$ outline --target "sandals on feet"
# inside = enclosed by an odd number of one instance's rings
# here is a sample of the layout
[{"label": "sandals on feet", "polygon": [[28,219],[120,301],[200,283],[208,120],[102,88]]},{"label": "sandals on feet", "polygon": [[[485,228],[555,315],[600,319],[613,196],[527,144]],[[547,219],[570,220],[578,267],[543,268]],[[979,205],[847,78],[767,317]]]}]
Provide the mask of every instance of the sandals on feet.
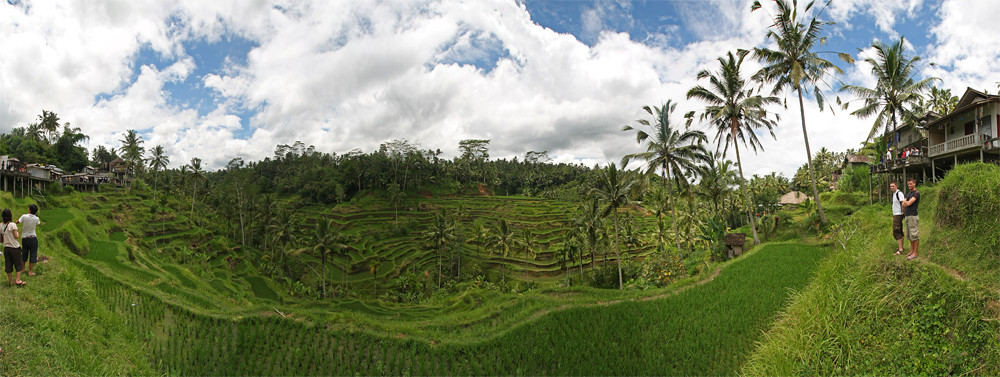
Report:
[{"label": "sandals on feet", "polygon": [[18,286],[23,286],[27,284],[25,281],[22,281],[14,283]]},{"label": "sandals on feet", "polygon": [[918,256],[916,255],[908,255],[907,258],[907,260],[912,260],[918,258]]},{"label": "sandals on feet", "polygon": [[902,255],[903,250],[898,250],[893,254],[896,255]]}]

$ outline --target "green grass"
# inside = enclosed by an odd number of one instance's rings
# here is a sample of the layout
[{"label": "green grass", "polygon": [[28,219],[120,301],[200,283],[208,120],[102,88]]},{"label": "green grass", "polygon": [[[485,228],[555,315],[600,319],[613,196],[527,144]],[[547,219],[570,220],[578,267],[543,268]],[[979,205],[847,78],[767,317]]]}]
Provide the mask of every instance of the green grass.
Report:
[{"label": "green grass", "polygon": [[250,286],[254,294],[259,298],[276,301],[280,300],[278,294],[269,286],[264,278],[257,276],[247,276],[243,278]]},{"label": "green grass", "polygon": [[967,374],[1000,375],[1000,322],[983,320],[998,316],[996,292],[985,289],[974,280],[962,281],[934,263],[941,250],[934,247],[934,233],[945,231],[936,226],[935,216],[941,209],[937,207],[937,188],[921,186],[920,231],[922,239],[930,234],[931,242],[923,242],[921,248],[922,258],[912,262],[891,254],[895,243],[890,234],[889,208],[882,204],[857,211],[850,220],[858,225],[858,230],[848,242],[846,250],[837,252],[822,264],[813,283],[800,293],[742,370],[745,375],[956,375]]}]

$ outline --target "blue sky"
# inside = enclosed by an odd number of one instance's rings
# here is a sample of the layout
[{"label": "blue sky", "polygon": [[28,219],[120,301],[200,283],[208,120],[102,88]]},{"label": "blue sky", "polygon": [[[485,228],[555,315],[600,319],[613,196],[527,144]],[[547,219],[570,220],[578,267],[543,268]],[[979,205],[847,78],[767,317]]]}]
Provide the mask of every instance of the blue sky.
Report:
[{"label": "blue sky", "polygon": [[[683,99],[700,69],[715,69],[715,58],[729,51],[763,45],[772,4],[764,0],[765,10],[750,13],[750,1],[385,0],[266,2],[238,1],[58,2],[26,1],[0,3],[0,102],[0,133],[32,122],[43,109],[54,111],[92,137],[86,147],[116,146],[125,130],[137,129],[149,146],[164,145],[175,168],[198,156],[211,168],[222,168],[231,158],[258,160],[271,155],[275,146],[301,140],[324,152],[343,153],[358,148],[368,152],[397,137],[454,156],[459,139],[491,138],[491,157],[509,158],[544,149],[558,161],[592,164],[616,161],[640,147],[620,128],[642,117],[642,106],[678,101],[678,115],[705,105]],[[842,0],[814,9],[824,19],[836,22],[826,28],[827,43],[822,49],[849,53],[859,60],[874,39],[889,41],[905,35],[912,52],[923,57],[921,75],[941,77],[941,85],[959,95],[968,86],[996,91],[1000,42],[971,35],[997,35],[1000,29],[990,15],[1000,14],[1000,1]],[[773,109],[783,115],[775,139],[766,138],[763,153],[743,157],[747,174],[765,174],[774,171],[790,176],[806,160],[796,108]],[[814,104],[806,106],[813,151],[823,147],[836,151],[857,147],[872,123],[849,115],[849,111],[820,112]],[[828,98],[844,94],[832,91],[842,83],[871,86],[870,66],[839,63],[845,73],[831,78]],[[744,70],[756,69],[753,61]]]}]

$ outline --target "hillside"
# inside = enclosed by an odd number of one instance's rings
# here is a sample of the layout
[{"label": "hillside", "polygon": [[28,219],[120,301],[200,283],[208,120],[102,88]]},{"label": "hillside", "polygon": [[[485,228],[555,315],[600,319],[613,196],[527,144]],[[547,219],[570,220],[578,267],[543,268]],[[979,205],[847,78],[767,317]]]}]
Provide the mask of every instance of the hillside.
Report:
[{"label": "hillside", "polygon": [[[42,204],[42,254],[50,259],[36,266],[40,274],[22,288],[0,288],[1,309],[0,359],[11,360],[2,375],[177,374],[181,375],[482,374],[736,374],[838,374],[951,373],[989,369],[999,353],[996,285],[987,284],[997,271],[987,263],[968,263],[962,254],[946,258],[939,250],[984,242],[968,235],[982,230],[973,218],[988,212],[962,213],[963,225],[948,225],[953,213],[942,215],[937,203],[957,194],[973,195],[969,188],[949,188],[970,179],[950,177],[936,187],[924,188],[923,223],[925,258],[913,264],[882,252],[891,247],[882,205],[857,209],[860,197],[838,194],[824,196],[832,220],[858,229],[842,250],[836,232],[818,241],[803,209],[786,211],[770,242],[737,259],[703,268],[705,272],[657,289],[624,291],[558,286],[563,276],[546,251],[560,247],[554,237],[566,223],[558,219],[575,208],[563,202],[515,197],[425,197],[404,203],[397,223],[417,228],[440,207],[493,219],[501,215],[533,230],[539,240],[535,257],[516,255],[505,261],[512,277],[541,286],[506,293],[494,288],[467,286],[453,294],[435,295],[418,304],[399,304],[359,297],[318,300],[296,296],[292,286],[266,278],[233,241],[192,224],[188,204],[169,200],[164,205],[120,191],[49,196]],[[411,245],[420,242],[413,233],[392,238],[396,214],[376,203],[357,202],[336,208],[300,208],[307,222],[330,218],[342,225],[361,257],[355,263],[364,265],[364,255],[386,255],[385,260],[431,269],[434,255]],[[375,287],[373,276],[361,267],[345,278],[357,291]],[[0,204],[18,211],[34,199],[15,199],[0,193]],[[469,260],[493,258],[473,242],[466,244]],[[376,274],[384,282],[395,277],[389,268]],[[650,227],[637,210],[639,226]]]},{"label": "hillside", "polygon": [[836,252],[820,266],[816,279],[796,298],[744,368],[743,373],[749,375],[814,375],[847,374],[882,375],[951,374],[1000,375],[1000,279],[996,261],[1000,254],[996,211],[1000,208],[1000,170],[995,165],[969,164],[957,168],[935,187],[917,187],[923,193],[920,209],[921,258],[915,261],[892,255],[894,242],[890,235],[889,208],[884,205],[864,208],[850,219],[848,229],[858,228],[844,250]]},{"label": "hillside", "polygon": [[[795,253],[796,247],[778,246],[751,252],[748,257],[711,267],[715,275],[698,275],[662,289],[617,291],[581,287],[561,288],[554,285],[513,294],[485,288],[470,288],[460,295],[434,297],[418,306],[359,299],[334,299],[323,302],[295,297],[259,273],[224,236],[212,235],[192,224],[185,203],[168,202],[166,206],[119,191],[50,196],[40,203],[42,255],[49,259],[36,266],[40,276],[28,278],[28,287],[0,289],[0,298],[13,304],[2,306],[5,320],[0,326],[1,359],[20,360],[4,370],[3,375],[66,375],[175,373],[180,374],[322,374],[407,372],[411,374],[472,372],[501,361],[511,373],[565,373],[602,367],[597,364],[521,365],[519,340],[529,336],[543,346],[565,342],[561,333],[585,337],[572,341],[584,350],[607,349],[610,339],[638,350],[664,346],[663,355],[703,354],[707,364],[687,364],[681,359],[652,358],[631,370],[652,374],[652,366],[672,362],[678,373],[689,374],[711,364],[720,371],[733,371],[740,364],[727,356],[697,350],[712,349],[744,355],[787,299],[787,288],[803,287],[812,269],[773,270],[772,265],[814,265],[823,252]],[[556,220],[570,205],[524,198],[488,197],[444,198],[425,201],[435,207],[461,206],[466,211],[492,217],[501,214],[521,224],[534,224],[541,241],[535,258],[511,258],[509,268],[519,278],[560,281],[559,271],[545,272],[551,262],[544,250],[552,247],[545,232],[557,232],[562,223]],[[617,327],[617,323],[644,323],[657,311],[656,318],[672,319],[661,330],[677,329],[682,339],[706,339],[690,329],[719,329],[717,323],[738,323],[749,335],[731,339],[733,333],[720,331],[716,342],[657,342],[654,337],[634,337],[632,327]],[[374,216],[376,225],[395,220],[385,210],[320,211],[304,209],[318,218],[351,219],[352,225]],[[579,324],[608,325],[608,339],[589,337],[583,329],[566,328],[574,318],[587,318]],[[741,304],[721,311],[716,305],[698,308],[696,302],[710,296]],[[467,365],[438,364],[456,354],[475,354],[483,358]],[[34,201],[0,194],[0,204],[17,210]],[[418,209],[401,215],[400,222],[424,220],[426,213]],[[747,297],[769,297],[765,304],[739,309]],[[368,246],[377,253],[393,249]],[[688,319],[706,321],[691,327]],[[730,344],[733,348],[717,348],[716,343]],[[764,279],[748,284],[748,277]]]}]

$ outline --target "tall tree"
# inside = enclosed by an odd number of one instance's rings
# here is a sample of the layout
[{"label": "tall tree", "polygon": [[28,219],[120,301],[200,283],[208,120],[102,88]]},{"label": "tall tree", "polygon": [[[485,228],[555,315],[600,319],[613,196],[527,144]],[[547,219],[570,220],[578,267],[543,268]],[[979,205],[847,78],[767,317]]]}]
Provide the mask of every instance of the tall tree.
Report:
[{"label": "tall tree", "polygon": [[953,111],[957,105],[959,98],[951,93],[951,89],[940,89],[936,87],[932,87],[930,91],[929,102],[930,110],[935,112],[939,115],[943,116]]},{"label": "tall tree", "polygon": [[164,149],[161,145],[156,145],[151,151],[149,162],[149,166],[154,174],[154,184],[153,199],[156,201],[158,177],[158,172],[166,167],[169,163],[169,156],[167,156]]},{"label": "tall tree", "polygon": [[698,73],[698,79],[708,79],[708,87],[699,85],[689,90],[687,98],[696,98],[708,103],[700,117],[716,127],[716,141],[723,149],[723,157],[731,144],[734,147],[740,179],[740,187],[748,206],[747,210],[751,218],[751,227],[755,245],[759,242],[755,221],[756,209],[745,187],[739,144],[749,145],[755,152],[763,147],[757,136],[757,131],[767,130],[774,137],[773,129],[777,122],[777,116],[770,117],[765,106],[780,104],[780,100],[773,96],[763,96],[755,92],[751,85],[740,73],[740,68],[748,51],[740,51],[735,55],[731,51],[724,57],[717,58],[720,64],[719,70],[714,73],[706,69]]},{"label": "tall tree", "polygon": [[[776,49],[764,48],[754,48],[754,55],[764,66],[755,77],[762,81],[774,82],[773,94],[777,94],[788,88],[796,92],[798,97],[807,161],[813,193],[821,221],[826,224],[827,219],[820,203],[812,165],[812,154],[810,149],[804,111],[802,91],[804,87],[812,86],[813,92],[820,110],[824,108],[825,100],[819,85],[831,71],[842,75],[842,70],[831,62],[820,57],[820,53],[813,50],[825,40],[820,36],[823,27],[829,23],[813,17],[804,25],[800,20],[796,0],[790,3],[786,0],[772,0],[777,6],[778,10],[766,34],[767,39],[772,40],[776,45]],[[836,53],[843,61],[853,62],[848,54]],[[760,1],[755,0],[750,11],[762,9]],[[809,1],[801,13],[807,14],[815,2]]]},{"label": "tall tree", "polygon": [[191,215],[193,216],[194,205],[197,193],[197,184],[207,179],[204,170],[202,170],[202,160],[196,157],[191,159],[190,163],[187,166],[188,178],[192,183]]},{"label": "tall tree", "polygon": [[404,196],[399,184],[395,182],[393,182],[388,185],[386,192],[390,203],[394,209],[394,220],[396,225],[398,225],[398,209],[402,202]]},{"label": "tall tree", "polygon": [[60,124],[59,123],[60,119],[56,113],[42,109],[42,115],[39,115],[37,125],[38,130],[44,132],[46,136],[43,139],[46,144],[50,144],[57,138]]},{"label": "tall tree", "polygon": [[67,171],[75,172],[82,171],[87,163],[87,150],[77,144],[90,138],[87,135],[83,134],[80,128],[76,127],[71,127],[69,123],[65,123],[63,127],[63,132],[55,141],[52,148],[59,165]]},{"label": "tall tree", "polygon": [[619,170],[613,162],[605,168],[601,170],[600,179],[597,187],[592,190],[592,193],[601,199],[604,204],[601,213],[601,217],[613,216],[616,242],[615,247],[618,265],[619,285],[620,289],[623,289],[623,278],[622,274],[619,229],[619,218],[618,213],[619,209],[633,203],[631,198],[634,190],[639,181],[632,171],[624,170]]},{"label": "tall tree", "polygon": [[135,174],[137,166],[141,166],[143,156],[145,149],[142,147],[143,141],[142,137],[134,130],[127,130],[126,133],[120,141],[123,145],[118,149],[126,163],[126,176],[127,186],[130,191],[131,185],[131,181]]},{"label": "tall tree", "polygon": [[491,229],[490,235],[487,240],[487,244],[491,250],[499,254],[501,258],[500,262],[502,269],[502,284],[505,285],[505,281],[506,259],[511,255],[511,250],[515,248],[518,243],[515,236],[515,232],[514,228],[510,227],[506,219],[501,218],[496,221]]},{"label": "tall tree", "polygon": [[659,108],[642,107],[646,112],[654,117],[653,121],[642,119],[635,121],[639,124],[648,128],[650,132],[627,125],[623,127],[623,131],[635,130],[637,143],[646,143],[646,151],[627,155],[622,160],[623,168],[633,159],[641,159],[647,162],[647,174],[653,174],[657,168],[661,170],[662,183],[667,185],[669,194],[667,198],[672,212],[673,225],[677,250],[681,251],[680,240],[676,220],[677,216],[673,199],[674,195],[672,177],[678,175],[681,170],[697,170],[697,163],[707,161],[707,152],[702,145],[707,139],[702,131],[682,130],[674,125],[670,117],[677,105],[669,100]]},{"label": "tall tree", "polygon": [[442,287],[442,258],[445,253],[445,249],[455,241],[455,236],[456,226],[443,207],[439,212],[435,212],[430,228],[423,233],[422,237],[428,245],[434,247],[438,255],[438,288]]},{"label": "tall tree", "polygon": [[311,235],[310,246],[296,251],[296,253],[309,252],[321,259],[321,281],[323,297],[327,297],[326,271],[325,267],[330,254],[340,250],[344,250],[349,247],[343,242],[343,238],[337,227],[335,222],[331,219],[321,220],[316,221]]},{"label": "tall tree", "polygon": [[719,213],[719,204],[725,197],[730,192],[730,188],[738,179],[737,173],[732,170],[732,162],[724,159],[722,155],[716,152],[711,154],[709,163],[704,166],[702,170],[702,178],[699,183],[700,189],[698,195],[712,202],[715,213]]},{"label": "tall tree", "polygon": [[855,85],[845,85],[841,88],[863,100],[863,105],[851,114],[863,119],[875,115],[875,121],[866,140],[871,140],[876,134],[894,131],[903,119],[913,117],[911,108],[922,101],[922,92],[932,89],[932,83],[936,78],[915,79],[918,72],[916,64],[921,60],[918,56],[907,57],[905,49],[905,38],[901,38],[890,46],[878,40],[872,44],[876,57],[865,57],[864,61],[871,65],[876,82],[873,89]]}]

